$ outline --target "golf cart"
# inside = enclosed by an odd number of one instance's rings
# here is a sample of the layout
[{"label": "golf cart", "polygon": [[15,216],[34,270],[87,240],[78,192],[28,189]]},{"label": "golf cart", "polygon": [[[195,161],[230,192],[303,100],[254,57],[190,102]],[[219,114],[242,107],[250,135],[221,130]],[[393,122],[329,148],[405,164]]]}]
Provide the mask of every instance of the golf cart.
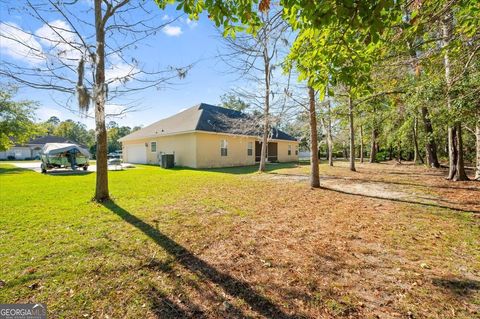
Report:
[{"label": "golf cart", "polygon": [[43,148],[41,154],[41,169],[42,173],[46,173],[48,169],[59,168],[65,168],[69,167],[74,171],[80,167],[85,171],[88,170],[90,153],[85,149],[75,144],[65,143],[47,143]]}]

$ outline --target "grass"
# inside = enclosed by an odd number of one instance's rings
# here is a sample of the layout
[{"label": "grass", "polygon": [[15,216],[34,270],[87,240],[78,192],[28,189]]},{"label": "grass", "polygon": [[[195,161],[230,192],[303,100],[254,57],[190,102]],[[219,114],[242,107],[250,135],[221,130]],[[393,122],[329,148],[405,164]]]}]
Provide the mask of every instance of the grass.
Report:
[{"label": "grass", "polygon": [[[203,170],[182,169],[164,170],[157,167],[139,165],[136,169],[109,172],[110,186],[113,201],[101,205],[91,201],[96,174],[62,175],[43,175],[7,164],[0,164],[0,280],[5,283],[0,289],[0,303],[45,302],[52,318],[81,318],[276,317],[346,317],[367,318],[377,316],[403,317],[411,313],[418,317],[445,318],[472,318],[480,314],[480,254],[479,250],[480,222],[476,214],[435,207],[349,195],[326,189],[313,191],[302,182],[273,179],[269,177],[292,174],[304,174],[309,167],[295,164],[273,164],[268,166],[268,174],[258,174],[255,167]],[[420,182],[407,175],[387,175],[397,171],[378,165],[375,178],[413,184]],[[462,199],[478,194],[476,190],[458,190],[451,194],[448,189],[438,189],[445,198]],[[322,174],[352,177],[343,166],[331,168],[321,164]],[[366,165],[360,168],[356,177],[373,176]],[[432,175],[427,183],[439,183]],[[408,186],[410,190],[418,191],[419,187]]]}]

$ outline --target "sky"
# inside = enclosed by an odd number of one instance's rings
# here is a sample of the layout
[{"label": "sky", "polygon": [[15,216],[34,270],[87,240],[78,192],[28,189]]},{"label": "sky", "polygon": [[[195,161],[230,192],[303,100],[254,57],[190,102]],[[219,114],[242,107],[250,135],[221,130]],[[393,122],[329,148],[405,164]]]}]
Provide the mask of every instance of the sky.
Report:
[{"label": "sky", "polygon": [[[134,105],[137,110],[119,118],[109,118],[120,124],[132,127],[141,125],[145,126],[160,119],[202,102],[219,105],[220,96],[233,87],[242,85],[237,75],[228,72],[227,67],[217,56],[222,50],[222,39],[212,22],[204,15],[197,21],[192,21],[186,16],[182,16],[174,22],[166,26],[158,33],[145,39],[135,48],[125,52],[125,57],[130,58],[134,57],[145,69],[160,68],[164,69],[169,66],[184,66],[195,62],[194,67],[188,72],[185,79],[176,81],[175,85],[160,90],[152,89],[119,98],[108,105],[112,109],[124,105]],[[9,61],[25,67],[35,66],[38,61],[16,43],[1,35],[14,36],[47,54],[53,50],[60,50],[61,44],[46,43],[45,39],[51,30],[44,24],[31,16],[24,9],[16,8],[20,10],[0,10],[0,62]],[[43,121],[54,115],[62,120],[71,119],[82,122],[89,128],[94,128],[94,120],[90,117],[79,116],[78,112],[74,113],[65,108],[67,98],[72,98],[71,94],[21,87],[15,99],[27,99],[40,102],[37,111],[38,120]],[[162,11],[152,4],[148,8],[157,15],[156,20],[169,21],[180,14],[172,6]],[[77,4],[79,16],[88,21],[93,21],[92,0],[82,0]],[[44,16],[49,23],[58,26],[59,30],[68,27],[64,17],[46,12]],[[108,67],[110,75],[122,72],[125,65],[113,56]],[[65,58],[77,59],[76,53],[65,48]],[[107,38],[107,43],[122,43],[122,34],[115,38]],[[1,83],[9,82],[4,78],[0,78]],[[23,6],[19,0],[18,7]],[[83,32],[81,24],[78,29]]]}]

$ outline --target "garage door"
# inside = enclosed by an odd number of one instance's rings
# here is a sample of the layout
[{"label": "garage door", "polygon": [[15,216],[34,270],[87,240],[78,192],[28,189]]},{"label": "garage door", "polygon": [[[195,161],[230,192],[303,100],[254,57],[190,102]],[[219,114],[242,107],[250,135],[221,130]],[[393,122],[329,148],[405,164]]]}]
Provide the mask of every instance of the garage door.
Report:
[{"label": "garage door", "polygon": [[147,164],[146,151],[147,149],[144,144],[133,144],[129,145],[126,145],[126,161],[129,163]]}]

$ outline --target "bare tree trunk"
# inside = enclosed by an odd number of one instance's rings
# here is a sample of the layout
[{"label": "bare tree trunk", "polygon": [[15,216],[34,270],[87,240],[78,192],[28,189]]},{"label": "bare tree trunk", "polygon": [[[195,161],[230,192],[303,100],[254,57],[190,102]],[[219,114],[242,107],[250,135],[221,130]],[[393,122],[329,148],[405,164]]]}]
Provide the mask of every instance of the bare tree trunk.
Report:
[{"label": "bare tree trunk", "polygon": [[429,114],[428,108],[426,106],[422,106],[421,111],[422,115],[422,119],[426,136],[426,145],[425,143],[427,162],[428,166],[435,168],[439,168],[440,166],[438,159],[437,152],[437,146],[435,140],[433,136],[433,129]]},{"label": "bare tree trunk", "polygon": [[[262,141],[263,139],[261,153],[261,157],[259,165],[259,171],[264,173],[266,166],[266,160],[268,149],[268,137],[270,130],[269,124],[270,92],[270,66],[268,50],[265,44],[263,53],[264,63],[265,89],[264,112],[264,127]],[[266,42],[266,33],[264,39]]]},{"label": "bare tree trunk", "polygon": [[[421,110],[421,115],[426,137],[425,150],[426,148],[426,159],[428,167],[436,168],[440,167],[437,154],[437,146],[433,134],[433,129],[431,121],[429,115],[428,109],[426,105],[422,105]],[[420,76],[421,72],[421,68],[419,62],[413,64],[413,69],[417,80]],[[417,62],[418,55],[416,49],[413,48],[413,43],[409,43],[410,52],[410,56]],[[410,17],[410,12],[405,13]],[[418,144],[417,146],[417,155],[418,153]],[[423,158],[422,161],[423,164]]]},{"label": "bare tree trunk", "polygon": [[402,154],[401,143],[399,140],[397,143],[397,162],[400,163],[401,163],[402,159],[401,152]]},{"label": "bare tree trunk", "polygon": [[360,125],[360,162],[363,163],[364,161],[364,150],[363,133],[363,127],[364,126]]},{"label": "bare tree trunk", "polygon": [[449,125],[448,130],[448,143],[449,165],[449,171],[447,179],[453,180],[455,178],[457,167],[457,162],[458,158],[457,153],[457,149],[455,144],[456,142],[456,128],[454,127],[450,127]]},{"label": "bare tree trunk", "polygon": [[107,133],[105,125],[105,37],[104,24],[102,14],[102,0],[95,0],[94,8],[95,12],[96,44],[96,57],[95,80],[94,96],[95,106],[96,142],[97,142],[96,153],[96,185],[95,200],[101,202],[109,199],[108,178],[107,153]]},{"label": "bare tree trunk", "polygon": [[331,103],[329,99],[328,104],[328,110],[327,129],[327,134],[328,154],[328,162],[329,166],[333,166],[333,145],[331,116]]},{"label": "bare tree trunk", "polygon": [[457,149],[457,166],[456,170],[457,172],[456,176],[454,180],[459,181],[464,181],[469,180],[468,176],[466,175],[464,163],[463,144],[462,132],[462,128],[460,123],[457,123],[456,131],[456,135],[457,143],[456,141]]},{"label": "bare tree trunk", "polygon": [[477,121],[475,133],[476,139],[476,167],[475,180],[479,180],[480,182],[480,121]]},{"label": "bare tree trunk", "polygon": [[[449,164],[449,173],[447,178],[451,180],[458,181],[469,180],[465,172],[463,156],[463,146],[461,124],[457,119],[452,125],[448,127],[448,142]],[[451,86],[452,86],[450,57],[448,48],[445,52],[444,57],[445,79],[447,92],[446,99],[447,109],[452,110]],[[453,17],[451,11],[448,10],[442,19],[441,23],[443,40],[442,41],[442,47],[447,47],[451,40],[453,24]]]},{"label": "bare tree trunk", "polygon": [[376,128],[372,128],[371,146],[370,157],[370,163],[375,163],[376,161],[377,148],[376,145],[377,133],[378,135]]},{"label": "bare tree trunk", "polygon": [[413,160],[415,165],[419,159],[421,163],[424,164],[424,161],[422,156],[420,155],[418,145],[418,120],[416,116],[414,117],[413,130],[413,134],[414,154],[414,158]]},{"label": "bare tree trunk", "polygon": [[315,105],[315,93],[313,87],[308,87],[309,101],[309,106],[310,128],[310,135],[311,143],[310,147],[311,159],[310,158],[311,166],[311,170],[310,183],[311,187],[316,188],[320,187],[319,171],[318,150],[318,144],[317,121],[317,117]]},{"label": "bare tree trunk", "polygon": [[[448,128],[448,143],[449,165],[449,172],[447,178],[452,180],[455,178],[457,166],[458,156],[456,145],[456,125],[450,125]],[[450,111],[451,107],[451,101],[450,90],[451,86],[450,65],[450,59],[448,50],[446,50],[444,56],[444,67],[446,86],[447,91],[446,100],[447,107]],[[441,21],[442,34],[443,38],[442,43],[442,47],[448,46],[451,36],[451,21],[452,17],[450,12],[448,10],[447,12]]]},{"label": "bare tree trunk", "polygon": [[354,123],[353,104],[352,99],[350,93],[349,94],[348,100],[349,114],[349,131],[350,135],[349,139],[350,143],[350,170],[352,171],[356,171],[355,166],[355,143],[354,134],[355,136],[354,127]]}]

